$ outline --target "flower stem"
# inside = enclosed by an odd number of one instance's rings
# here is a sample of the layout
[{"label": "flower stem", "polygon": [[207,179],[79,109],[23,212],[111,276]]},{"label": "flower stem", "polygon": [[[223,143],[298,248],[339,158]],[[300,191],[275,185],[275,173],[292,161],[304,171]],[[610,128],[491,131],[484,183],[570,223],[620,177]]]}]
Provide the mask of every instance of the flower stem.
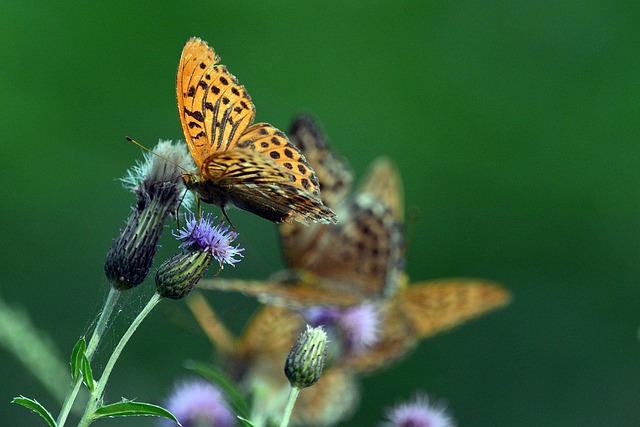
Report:
[{"label": "flower stem", "polygon": [[301,390],[296,387],[291,386],[288,399],[285,409],[285,411],[281,420],[280,427],[287,427],[297,398]]},{"label": "flower stem", "polygon": [[97,385],[92,393],[88,404],[84,414],[78,425],[80,427],[87,427],[93,420],[93,413],[97,410],[101,403],[105,387],[107,382],[116,362],[125,346],[137,328],[151,311],[160,301],[163,298],[155,292],[147,304],[133,321],[118,343],[108,361],[102,374],[101,378],[97,381]]},{"label": "flower stem", "polygon": [[[87,359],[90,361],[97,347],[120,294],[115,288],[111,287],[91,337],[87,348],[85,352]],[[70,390],[65,399],[58,417],[57,422],[58,427],[63,427],[74,403],[82,383],[82,378],[80,375],[72,385]]]}]

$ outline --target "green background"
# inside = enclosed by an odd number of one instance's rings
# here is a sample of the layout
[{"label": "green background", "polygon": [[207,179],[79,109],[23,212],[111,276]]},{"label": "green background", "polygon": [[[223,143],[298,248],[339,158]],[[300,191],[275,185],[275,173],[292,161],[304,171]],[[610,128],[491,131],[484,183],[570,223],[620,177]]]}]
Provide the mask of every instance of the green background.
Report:
[{"label": "green background", "polygon": [[[377,155],[389,155],[403,174],[407,209],[417,214],[408,225],[408,272],[414,281],[451,276],[481,277],[502,282],[514,293],[510,307],[425,342],[401,364],[364,379],[362,405],[349,425],[375,425],[385,408],[422,391],[447,402],[460,426],[640,426],[639,260],[640,174],[639,118],[640,80],[640,8],[636,2],[478,1],[448,2],[130,2],[3,2],[0,7],[1,181],[1,294],[4,299],[29,311],[36,325],[50,335],[65,360],[78,336],[87,331],[108,290],[103,271],[104,255],[127,215],[134,197],[117,182],[141,152],[123,139],[128,134],[150,147],[160,139],[182,139],[175,103],[175,72],[181,49],[188,37],[197,35],[210,43],[250,93],[257,107],[257,119],[286,130],[296,112],[311,111],[321,120],[334,148],[348,159],[359,177]],[[194,324],[183,302],[165,302],[146,320],[123,353],[106,391],[110,403],[123,397],[158,403],[184,373],[184,359],[211,360],[211,346]],[[239,211],[231,211],[247,256],[241,264],[223,271],[223,277],[264,278],[283,266],[273,225]],[[59,406],[11,353],[1,349],[0,425],[36,425],[35,417],[8,401],[19,394],[36,398],[57,414]],[[256,307],[251,300],[235,295],[208,295],[223,318],[237,330]],[[122,317],[131,319],[149,296],[152,281],[124,298]],[[96,425],[153,425],[151,419],[101,420]],[[159,260],[175,251],[175,242],[165,234]],[[115,325],[105,344],[111,346],[121,326]]]}]

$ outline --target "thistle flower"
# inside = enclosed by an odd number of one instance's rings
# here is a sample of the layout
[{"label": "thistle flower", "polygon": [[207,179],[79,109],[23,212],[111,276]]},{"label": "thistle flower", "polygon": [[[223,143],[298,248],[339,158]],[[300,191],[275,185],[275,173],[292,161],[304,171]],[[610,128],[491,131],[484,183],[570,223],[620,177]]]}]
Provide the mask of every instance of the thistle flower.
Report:
[{"label": "thistle flower", "polygon": [[376,344],[379,338],[379,334],[380,318],[378,309],[372,304],[365,303],[351,308],[341,308],[329,306],[325,307],[315,307],[307,310],[304,314],[305,319],[313,326],[317,326],[322,325],[326,327],[329,334],[340,343],[341,348],[341,352],[356,353],[361,353]]},{"label": "thistle flower", "polygon": [[387,410],[387,417],[389,421],[381,424],[380,427],[454,427],[455,423],[451,416],[447,412],[443,404],[430,405],[427,395],[417,396],[412,402],[405,402],[391,409]]},{"label": "thistle flower", "polygon": [[216,218],[209,214],[197,221],[193,213],[185,216],[186,226],[173,235],[182,241],[181,245],[182,251],[169,258],[159,267],[155,279],[157,292],[163,297],[174,299],[179,299],[189,294],[204,274],[213,259],[218,260],[221,269],[225,263],[233,265],[241,260],[235,257],[242,257],[243,248],[230,245],[239,234],[232,231],[222,223],[212,226]]},{"label": "thistle flower", "polygon": [[292,387],[299,389],[308,387],[316,383],[322,374],[326,352],[327,342],[327,334],[321,326],[313,328],[307,324],[307,329],[302,333],[292,348],[286,360],[284,371]]},{"label": "thistle flower", "polygon": [[[236,418],[230,409],[225,399],[223,394],[216,386],[203,380],[190,380],[177,385],[174,390],[165,403],[165,407],[172,412],[184,427],[208,426],[215,427],[230,427],[236,425]],[[162,419],[160,422],[162,426],[175,426],[176,424],[170,420]]]},{"label": "thistle flower", "polygon": [[192,168],[192,160],[184,144],[173,145],[170,141],[161,141],[153,150],[157,155],[145,153],[143,162],[139,162],[129,170],[122,180],[124,185],[136,195],[137,201],[119,236],[114,240],[106,258],[104,267],[106,276],[114,287],[119,290],[126,290],[136,286],[144,281],[151,267],[159,238],[162,234],[164,223],[169,213],[177,210],[183,198],[189,195],[181,177],[184,170]]}]

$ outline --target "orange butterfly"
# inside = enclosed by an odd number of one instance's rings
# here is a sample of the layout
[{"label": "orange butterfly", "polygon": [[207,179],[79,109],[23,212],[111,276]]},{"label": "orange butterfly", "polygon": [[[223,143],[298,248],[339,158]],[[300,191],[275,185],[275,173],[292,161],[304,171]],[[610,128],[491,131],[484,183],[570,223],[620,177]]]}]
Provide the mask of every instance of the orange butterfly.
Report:
[{"label": "orange butterfly", "polygon": [[212,48],[198,38],[190,38],[184,46],[177,72],[177,96],[179,115],[187,145],[198,168],[196,172],[184,175],[184,180],[188,188],[194,191],[203,202],[219,205],[226,217],[225,207],[231,205],[248,211],[276,223],[294,220],[304,223],[333,223],[337,221],[335,213],[325,206],[319,196],[319,186],[315,173],[302,154],[287,138],[285,134],[267,123],[252,124],[255,116],[255,108],[247,91],[223,65],[218,65],[220,59]]}]

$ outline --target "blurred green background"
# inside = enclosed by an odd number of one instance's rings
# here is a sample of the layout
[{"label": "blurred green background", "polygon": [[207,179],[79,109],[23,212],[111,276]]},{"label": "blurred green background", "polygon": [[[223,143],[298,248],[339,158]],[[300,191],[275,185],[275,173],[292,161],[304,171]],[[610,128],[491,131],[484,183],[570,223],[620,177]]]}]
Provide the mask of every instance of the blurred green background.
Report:
[{"label": "blurred green background", "polygon": [[[640,101],[640,7],[637,2],[555,1],[373,2],[108,2],[3,2],[0,6],[0,79],[2,138],[1,297],[29,311],[36,325],[50,335],[65,361],[77,338],[88,330],[108,290],[103,268],[104,256],[135,200],[117,181],[141,153],[123,138],[128,134],[150,147],[160,139],[182,139],[175,103],[175,71],[183,43],[194,34],[208,41],[251,94],[257,108],[257,119],[286,130],[296,112],[311,111],[321,120],[334,148],[348,159],[359,177],[376,156],[386,154],[397,162],[404,178],[407,209],[418,214],[408,225],[408,272],[414,281],[450,276],[480,277],[500,281],[513,291],[514,302],[507,308],[425,342],[403,363],[363,380],[363,401],[349,425],[375,425],[385,408],[422,391],[447,402],[460,426],[640,426],[640,265],[640,191]],[[184,359],[211,360],[211,346],[190,318],[184,302],[165,302],[146,320],[123,353],[106,392],[110,403],[123,397],[158,403],[184,373]],[[247,256],[237,267],[223,270],[224,277],[263,278],[282,267],[274,225],[239,211],[231,211]],[[36,417],[9,401],[20,394],[36,398],[57,414],[59,406],[12,354],[1,348],[0,425],[37,425]],[[237,331],[257,305],[238,295],[208,294],[221,316]],[[131,319],[151,293],[151,281],[123,300],[123,317]],[[155,423],[151,419],[101,420],[96,425],[146,426]],[[165,234],[159,260],[175,251],[175,242]],[[120,326],[116,325],[105,345],[112,345]]]}]

